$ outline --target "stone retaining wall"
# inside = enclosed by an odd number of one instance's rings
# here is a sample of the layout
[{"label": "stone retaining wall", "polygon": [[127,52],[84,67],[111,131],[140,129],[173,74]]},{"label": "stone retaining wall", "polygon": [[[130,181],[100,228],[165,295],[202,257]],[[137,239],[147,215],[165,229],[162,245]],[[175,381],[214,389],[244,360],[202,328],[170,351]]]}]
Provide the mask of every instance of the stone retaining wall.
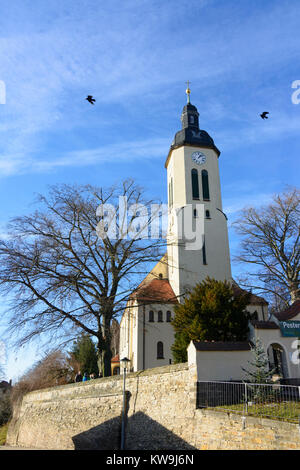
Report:
[{"label": "stone retaining wall", "polygon": [[[127,418],[126,423],[126,449],[132,450],[143,449],[178,449],[183,450],[206,449],[300,449],[300,437],[298,425],[247,417],[245,422],[240,416],[206,410],[196,409],[196,368],[183,364],[157,368],[129,374],[126,379]],[[33,448],[58,449],[97,449],[116,450],[120,448],[121,419],[123,398],[123,376],[115,376],[110,378],[98,379],[88,382],[57,387],[29,393],[24,397],[20,406],[15,409],[13,418],[8,431],[7,444]]]}]

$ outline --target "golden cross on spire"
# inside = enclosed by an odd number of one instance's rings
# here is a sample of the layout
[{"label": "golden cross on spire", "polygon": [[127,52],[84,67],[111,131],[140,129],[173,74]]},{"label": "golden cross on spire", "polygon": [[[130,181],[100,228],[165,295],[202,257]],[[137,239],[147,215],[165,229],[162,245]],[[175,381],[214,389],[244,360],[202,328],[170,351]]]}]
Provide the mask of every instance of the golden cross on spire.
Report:
[{"label": "golden cross on spire", "polygon": [[187,103],[190,103],[190,90],[189,86],[190,82],[189,81],[185,82],[187,83],[187,87],[186,91],[187,97]]}]

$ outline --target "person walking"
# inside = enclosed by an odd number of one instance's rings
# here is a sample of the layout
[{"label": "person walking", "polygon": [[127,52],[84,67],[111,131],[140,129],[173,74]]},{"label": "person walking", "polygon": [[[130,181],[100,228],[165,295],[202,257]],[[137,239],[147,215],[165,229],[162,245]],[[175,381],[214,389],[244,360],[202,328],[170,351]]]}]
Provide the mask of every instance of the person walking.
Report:
[{"label": "person walking", "polygon": [[81,382],[83,379],[81,372],[82,371],[78,371],[78,372],[75,377],[75,382]]}]

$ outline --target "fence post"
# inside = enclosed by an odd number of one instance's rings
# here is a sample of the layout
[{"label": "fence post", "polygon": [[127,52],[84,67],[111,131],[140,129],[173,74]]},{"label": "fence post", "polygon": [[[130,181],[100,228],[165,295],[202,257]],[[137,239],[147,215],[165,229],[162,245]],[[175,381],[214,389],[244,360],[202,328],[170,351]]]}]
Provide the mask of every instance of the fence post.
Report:
[{"label": "fence post", "polygon": [[247,383],[245,383],[245,414],[248,414],[248,403],[247,388]]}]

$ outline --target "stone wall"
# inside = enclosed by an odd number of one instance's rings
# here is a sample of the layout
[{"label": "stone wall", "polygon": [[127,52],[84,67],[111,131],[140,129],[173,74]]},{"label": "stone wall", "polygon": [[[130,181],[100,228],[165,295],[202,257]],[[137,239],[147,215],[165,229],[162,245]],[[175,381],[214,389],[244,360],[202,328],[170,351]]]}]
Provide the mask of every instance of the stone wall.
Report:
[{"label": "stone wall", "polygon": [[[183,450],[206,449],[300,449],[299,426],[270,420],[261,420],[248,417],[244,423],[242,417],[214,411],[196,409],[196,368],[182,364],[162,367],[129,374],[126,379],[127,418],[126,423],[126,449],[132,450],[143,449],[178,449]],[[99,379],[83,383],[67,385],[29,393],[24,397],[20,406],[16,407],[13,419],[9,427],[7,444],[33,448],[58,449],[95,449],[118,450],[120,445],[123,376],[115,376],[110,378]]]},{"label": "stone wall", "polygon": [[274,420],[270,419],[256,418],[249,416],[245,418],[236,414],[233,414],[208,410],[196,410],[195,421],[197,428],[197,435],[194,440],[197,449],[204,450],[291,450],[300,449],[300,434],[298,425]]}]

